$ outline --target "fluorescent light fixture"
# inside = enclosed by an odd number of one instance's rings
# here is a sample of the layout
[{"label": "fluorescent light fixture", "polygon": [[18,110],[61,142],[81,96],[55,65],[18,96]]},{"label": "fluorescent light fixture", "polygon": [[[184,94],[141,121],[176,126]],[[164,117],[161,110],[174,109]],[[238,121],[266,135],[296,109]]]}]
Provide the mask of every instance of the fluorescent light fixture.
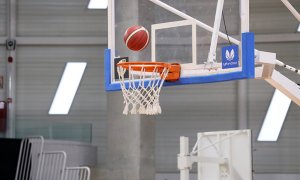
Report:
[{"label": "fluorescent light fixture", "polygon": [[297,30],[297,32],[300,32],[300,23]]},{"label": "fluorescent light fixture", "polygon": [[290,99],[285,95],[278,90],[276,90],[274,94],[270,105],[264,121],[263,125],[261,129],[257,140],[260,141],[277,141],[280,132],[285,119],[287,113],[291,103],[291,99]]},{"label": "fluorescent light fixture", "polygon": [[49,111],[49,114],[57,114],[61,115],[68,114],[74,98],[84,72],[87,64],[86,62],[68,62],[66,65],[64,72],[61,79],[53,101]]},{"label": "fluorescent light fixture", "polygon": [[89,2],[88,9],[107,9],[108,5],[108,0],[90,0]]}]

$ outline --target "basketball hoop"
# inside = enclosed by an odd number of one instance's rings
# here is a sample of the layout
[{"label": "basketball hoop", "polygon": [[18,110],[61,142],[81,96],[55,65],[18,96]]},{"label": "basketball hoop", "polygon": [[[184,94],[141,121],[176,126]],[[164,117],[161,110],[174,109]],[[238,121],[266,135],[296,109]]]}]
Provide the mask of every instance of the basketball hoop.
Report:
[{"label": "basketball hoop", "polygon": [[[179,79],[180,75],[180,65],[160,62],[119,62],[117,65],[117,71],[119,76],[121,88],[123,93],[125,108],[124,106],[123,114],[138,114],[155,115],[161,113],[161,108],[159,102],[159,94],[165,80],[168,81],[175,81]],[[127,70],[129,74],[128,79],[124,77]]]}]

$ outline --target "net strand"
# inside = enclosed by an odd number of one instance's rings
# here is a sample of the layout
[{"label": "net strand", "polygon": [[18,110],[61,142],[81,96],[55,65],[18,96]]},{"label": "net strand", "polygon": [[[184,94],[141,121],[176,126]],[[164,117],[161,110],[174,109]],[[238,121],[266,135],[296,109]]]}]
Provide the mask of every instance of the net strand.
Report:
[{"label": "net strand", "polygon": [[143,114],[152,115],[161,113],[161,108],[159,102],[159,94],[164,82],[164,81],[168,74],[170,68],[164,67],[162,71],[163,72],[159,72],[159,67],[156,65],[151,73],[147,72],[146,74],[146,69],[144,65],[142,65],[141,69],[137,75],[137,71],[133,71],[133,69],[130,65],[128,70],[129,74],[128,80],[126,80],[124,76],[127,70],[125,68],[119,67],[117,69],[120,81],[120,84],[123,95],[125,107],[124,106],[123,114]]}]

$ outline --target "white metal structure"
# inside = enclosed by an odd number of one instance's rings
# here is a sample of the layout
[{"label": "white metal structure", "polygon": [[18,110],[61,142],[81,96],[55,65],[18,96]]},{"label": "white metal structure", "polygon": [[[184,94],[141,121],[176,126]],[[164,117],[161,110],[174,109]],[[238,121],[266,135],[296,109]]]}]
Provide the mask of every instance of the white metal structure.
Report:
[{"label": "white metal structure", "polygon": [[[217,62],[216,61],[216,52],[218,39],[219,29],[212,29],[212,34],[216,34],[211,41],[209,53],[207,61],[202,64],[198,64],[197,61],[197,25],[201,27],[205,27],[201,22],[197,24],[197,20],[191,17],[190,16],[189,20],[177,21],[163,23],[153,24],[151,26],[151,61],[154,62],[158,61],[157,58],[157,52],[156,48],[157,42],[157,36],[156,38],[157,31],[165,29],[176,28],[184,26],[191,26],[192,32],[191,38],[192,56],[192,61],[187,63],[181,64],[181,77],[185,77],[202,76],[212,74],[223,73],[235,71],[240,71],[243,69],[240,67],[228,69],[222,69],[222,64]],[[211,71],[211,67],[218,68],[218,72]],[[167,6],[169,11],[172,7]],[[216,16],[220,16],[222,14],[216,14]],[[218,19],[217,21],[220,23]]]},{"label": "white metal structure", "polygon": [[256,67],[255,72],[257,80],[258,79],[263,79],[269,83],[271,85],[282,92],[283,93],[299,106],[300,106],[300,86],[276,70],[275,69],[275,65],[281,66],[297,73],[300,74],[300,72],[296,69],[290,66],[286,65],[280,61],[276,59],[276,53],[273,53],[261,51],[256,51],[256,58],[255,60],[257,65],[261,65],[260,67]]},{"label": "white metal structure", "polygon": [[43,151],[44,145],[44,138],[41,136],[37,137],[31,137],[25,138],[23,139],[21,144],[18,163],[16,173],[15,180],[25,180],[29,178],[33,180],[39,180],[38,175],[39,177],[40,171],[39,173],[41,162],[41,155]]},{"label": "white metal structure", "polygon": [[64,180],[64,171],[66,167],[66,162],[67,156],[65,152],[63,151],[52,151],[50,152],[43,152],[41,158],[40,172],[37,179],[50,180]]},{"label": "white metal structure", "polygon": [[251,130],[238,130],[234,131],[230,131],[210,132],[198,133],[196,142],[192,151],[189,151],[189,137],[180,137],[180,153],[178,156],[178,168],[180,171],[180,180],[189,180],[189,171],[191,170],[194,163],[197,163],[198,179],[199,180],[252,180],[252,159],[251,136]]},{"label": "white metal structure", "polygon": [[[300,106],[300,86],[283,75],[279,72],[275,70],[275,65],[277,65],[283,67],[296,73],[300,75],[300,71],[299,70],[295,68],[285,64],[276,58],[276,53],[267,52],[261,51],[256,51],[256,60],[255,58],[256,64],[262,65],[260,66],[262,67],[257,67],[256,70],[256,78],[265,80],[274,87],[279,90],[292,100],[294,102],[298,105]],[[289,2],[288,0],[281,0],[296,18],[300,23],[300,15],[296,10]]]},{"label": "white metal structure", "polygon": [[67,154],[63,151],[52,151],[44,152],[44,138],[40,136],[36,137],[30,137],[23,139],[21,144],[19,156],[18,164],[15,177],[15,180],[76,180],[90,180],[90,171],[89,167],[66,167]]},{"label": "white metal structure", "polygon": [[[172,28],[176,27],[187,26],[191,26],[192,30],[192,61],[190,65],[194,65],[194,67],[197,63],[197,44],[196,25],[195,21],[191,20],[182,20],[184,21],[166,22],[168,23],[153,24],[151,27],[151,61],[154,62],[156,61],[156,32],[159,30]],[[185,66],[189,66],[189,64],[184,64]]]},{"label": "white metal structure", "polygon": [[65,170],[65,180],[89,180],[90,178],[90,169],[87,167],[67,167]]},{"label": "white metal structure", "polygon": [[[212,32],[212,37],[210,45],[210,48],[208,56],[207,63],[211,64],[213,67],[215,62],[216,64],[216,50],[219,36],[223,37],[222,33],[219,32],[222,16],[223,7],[224,3],[224,0],[218,0],[216,11],[214,24],[213,28],[207,25],[192,17],[187,15],[188,14],[183,13],[168,5],[158,0],[149,0],[161,7],[166,9],[171,12],[185,19],[193,21],[199,26],[207,30]],[[234,43],[238,44],[240,43],[236,40],[232,39],[234,42]],[[227,35],[224,34],[224,38],[227,38]],[[194,59],[194,55],[193,53],[193,57]]]},{"label": "white metal structure", "polygon": [[288,0],[281,0],[284,4],[290,11],[295,17],[300,23],[300,15],[296,9],[292,6]]}]

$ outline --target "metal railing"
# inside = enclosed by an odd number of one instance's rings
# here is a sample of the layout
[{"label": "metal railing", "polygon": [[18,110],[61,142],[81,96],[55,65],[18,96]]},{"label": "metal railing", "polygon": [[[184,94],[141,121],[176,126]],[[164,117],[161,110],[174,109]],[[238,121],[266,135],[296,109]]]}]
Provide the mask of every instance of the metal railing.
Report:
[{"label": "metal railing", "polygon": [[32,137],[24,138],[21,143],[18,162],[15,178],[15,180],[90,180],[90,171],[89,167],[66,167],[67,154],[63,151],[52,151],[44,152],[44,138],[40,136],[36,137]]},{"label": "metal railing", "polygon": [[41,135],[37,137],[32,137],[24,138],[21,143],[17,168],[15,179],[16,180],[25,180],[29,179],[34,180],[38,180],[37,175],[38,177],[40,166],[41,160],[40,155],[42,154],[44,146],[44,139]]},{"label": "metal railing", "polygon": [[67,167],[65,170],[65,180],[89,180],[90,178],[90,169],[87,167]]},{"label": "metal railing", "polygon": [[43,152],[41,158],[41,163],[39,169],[38,180],[64,180],[64,173],[66,166],[66,160],[67,156],[65,152],[63,151],[52,151],[50,152]]}]

